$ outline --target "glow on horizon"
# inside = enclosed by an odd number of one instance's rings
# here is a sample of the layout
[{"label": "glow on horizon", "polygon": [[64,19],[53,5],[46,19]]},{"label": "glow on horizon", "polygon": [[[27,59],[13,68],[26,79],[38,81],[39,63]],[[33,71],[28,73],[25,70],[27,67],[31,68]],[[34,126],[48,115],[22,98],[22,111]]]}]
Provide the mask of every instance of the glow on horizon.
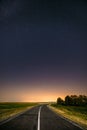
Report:
[{"label": "glow on horizon", "polygon": [[73,88],[72,84],[70,87],[70,85],[66,86],[68,85],[45,85],[47,84],[43,85],[45,84],[41,85],[35,85],[35,84],[31,86],[29,84],[25,85],[16,85],[16,87],[14,83],[14,85],[12,84],[8,84],[1,88],[0,95],[0,102],[6,101],[7,102],[41,102],[56,101],[58,97],[60,97],[64,99],[65,96],[68,95],[77,94],[75,95],[84,94],[86,95],[87,90],[85,86],[84,90],[81,86],[77,85],[75,87],[75,83]]}]

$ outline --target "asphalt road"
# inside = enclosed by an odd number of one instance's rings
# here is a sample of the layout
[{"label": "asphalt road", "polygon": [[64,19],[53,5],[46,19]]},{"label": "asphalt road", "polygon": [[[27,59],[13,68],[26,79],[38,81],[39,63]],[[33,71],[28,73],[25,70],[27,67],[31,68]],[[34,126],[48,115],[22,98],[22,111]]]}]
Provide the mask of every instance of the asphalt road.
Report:
[{"label": "asphalt road", "polygon": [[9,121],[8,122],[1,125],[0,126],[0,130],[82,130],[82,129],[74,125],[66,120],[62,118],[52,111],[45,105],[41,105],[43,106],[37,106],[24,113],[13,119]]}]

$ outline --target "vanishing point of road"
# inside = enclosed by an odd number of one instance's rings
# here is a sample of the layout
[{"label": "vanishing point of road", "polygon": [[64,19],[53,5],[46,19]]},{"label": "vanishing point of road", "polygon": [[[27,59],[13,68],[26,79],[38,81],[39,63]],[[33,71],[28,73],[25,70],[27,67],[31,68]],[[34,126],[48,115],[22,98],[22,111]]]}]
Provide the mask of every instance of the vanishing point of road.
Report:
[{"label": "vanishing point of road", "polygon": [[39,106],[33,107],[33,108],[18,116],[14,118],[13,119],[6,122],[0,125],[0,130],[82,130],[81,128],[73,124],[67,120],[66,120],[55,113],[46,106],[48,105],[41,105]]}]

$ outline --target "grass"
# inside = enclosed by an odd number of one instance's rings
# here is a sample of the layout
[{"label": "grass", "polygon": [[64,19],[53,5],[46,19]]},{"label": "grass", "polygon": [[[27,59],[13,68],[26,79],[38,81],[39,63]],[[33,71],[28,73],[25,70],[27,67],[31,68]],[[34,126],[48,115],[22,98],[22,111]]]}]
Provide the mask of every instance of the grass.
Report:
[{"label": "grass", "polygon": [[36,103],[0,103],[0,121],[2,121],[8,118],[20,113],[38,104]]},{"label": "grass", "polygon": [[75,122],[81,126],[85,129],[87,129],[87,106],[67,106],[61,105],[51,104],[50,108],[51,106],[51,110],[52,109],[58,113],[66,118],[67,118]]}]

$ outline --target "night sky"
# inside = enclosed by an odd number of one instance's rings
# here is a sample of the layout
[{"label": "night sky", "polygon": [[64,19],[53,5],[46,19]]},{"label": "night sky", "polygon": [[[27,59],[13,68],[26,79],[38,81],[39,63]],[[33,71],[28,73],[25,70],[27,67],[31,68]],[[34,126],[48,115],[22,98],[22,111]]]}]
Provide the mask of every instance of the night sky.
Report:
[{"label": "night sky", "polygon": [[87,95],[87,1],[85,0],[26,0],[0,0],[0,101],[56,101],[56,98],[60,96],[62,98],[68,94],[83,94]]}]

